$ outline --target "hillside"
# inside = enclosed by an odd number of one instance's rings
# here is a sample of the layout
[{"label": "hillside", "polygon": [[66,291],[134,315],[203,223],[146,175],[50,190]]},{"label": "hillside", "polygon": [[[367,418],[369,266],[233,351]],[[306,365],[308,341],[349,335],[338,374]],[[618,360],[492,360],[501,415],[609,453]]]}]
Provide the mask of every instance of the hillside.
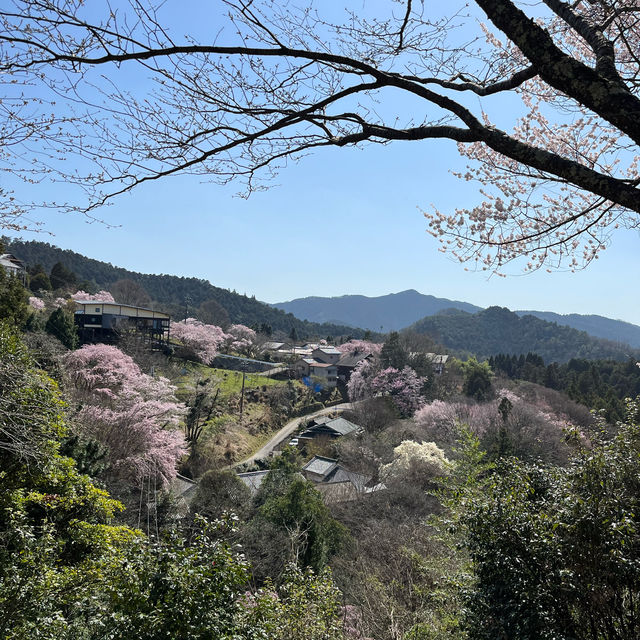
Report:
[{"label": "hillside", "polygon": [[465,351],[483,358],[501,353],[516,354],[532,352],[538,354],[548,363],[554,361],[562,363],[574,358],[623,360],[635,354],[630,347],[590,336],[586,332],[549,322],[530,315],[521,316],[505,308],[491,307],[474,314],[452,310],[422,319],[409,328],[419,333],[427,334],[448,348]]},{"label": "hillside", "polygon": [[445,309],[452,308],[473,313],[482,309],[472,304],[422,294],[414,290],[407,291],[375,297],[368,297],[360,295],[346,295],[338,297],[308,297],[274,304],[273,306],[312,322],[331,322],[383,332],[396,331],[406,327],[423,317],[435,314]]},{"label": "hillside", "polygon": [[618,342],[626,343],[635,348],[640,348],[640,327],[630,323],[597,315],[567,314],[563,315],[552,312],[546,312],[527,310],[518,310],[514,312],[521,316],[532,315],[540,319],[571,327],[589,333],[590,335]]},{"label": "hillside", "polygon": [[214,300],[227,311],[230,323],[239,323],[251,326],[269,325],[273,330],[288,333],[295,327],[298,337],[351,335],[360,338],[364,335],[364,331],[353,327],[328,323],[317,323],[298,319],[291,314],[272,307],[251,297],[214,286],[207,280],[169,275],[142,274],[87,257],[69,250],[64,250],[44,242],[15,240],[3,238],[8,250],[29,265],[41,264],[48,273],[56,262],[60,262],[76,274],[78,278],[95,284],[97,289],[108,289],[115,282],[122,279],[131,279],[143,287],[157,306],[179,318],[183,318],[186,304],[190,316],[204,302]]}]

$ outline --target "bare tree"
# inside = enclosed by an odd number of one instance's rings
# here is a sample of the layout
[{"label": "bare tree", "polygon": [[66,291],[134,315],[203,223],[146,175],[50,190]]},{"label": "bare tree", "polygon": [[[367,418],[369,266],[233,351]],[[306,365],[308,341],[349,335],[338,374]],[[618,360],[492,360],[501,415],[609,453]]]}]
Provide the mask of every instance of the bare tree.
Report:
[{"label": "bare tree", "polygon": [[136,281],[129,279],[119,279],[110,286],[110,292],[118,303],[140,306],[148,306],[151,302],[151,298],[145,289]]},{"label": "bare tree", "polygon": [[[88,8],[79,0],[10,0],[0,11],[1,70],[6,81],[22,83],[22,92],[12,88],[3,134],[5,164],[28,179],[24,150],[39,141],[42,170],[62,170],[51,158],[75,153],[94,162],[94,170],[85,175],[67,172],[63,178],[88,190],[87,212],[139,184],[180,173],[204,174],[222,182],[243,177],[249,192],[264,185],[283,164],[318,148],[445,138],[456,142],[471,164],[461,178],[479,180],[484,201],[470,210],[428,212],[429,228],[461,260],[492,271],[519,257],[528,256],[527,269],[565,265],[579,269],[596,257],[617,225],[638,226],[639,204],[637,154],[640,137],[639,61],[640,9],[635,0],[543,0],[531,3],[503,0],[452,1],[440,10],[431,3],[390,0],[371,15],[361,3],[337,19],[335,7],[238,0],[219,0],[227,20],[207,42],[170,34],[160,12],[144,0],[131,0],[118,11],[106,3]],[[515,127],[501,126],[491,118],[502,94],[522,116]],[[54,99],[68,101],[65,111],[50,107]],[[132,65],[141,75],[132,81]]]}]

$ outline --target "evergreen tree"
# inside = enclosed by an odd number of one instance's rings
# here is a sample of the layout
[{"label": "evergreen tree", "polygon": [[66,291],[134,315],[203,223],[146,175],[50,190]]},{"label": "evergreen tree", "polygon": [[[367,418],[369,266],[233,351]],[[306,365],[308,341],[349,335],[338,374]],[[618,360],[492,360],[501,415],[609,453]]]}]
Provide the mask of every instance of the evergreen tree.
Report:
[{"label": "evergreen tree", "polygon": [[77,280],[76,275],[71,271],[61,262],[57,262],[52,268],[50,274],[50,281],[51,285],[54,290],[61,289],[75,285]]},{"label": "evergreen tree", "polygon": [[29,314],[28,301],[28,297],[27,293],[19,279],[12,275],[7,274],[4,268],[0,267],[0,320],[6,320],[11,326],[23,328]]},{"label": "evergreen tree", "polygon": [[381,361],[384,368],[391,367],[401,371],[408,363],[408,354],[401,344],[398,332],[390,332],[381,350]]},{"label": "evergreen tree", "polygon": [[463,393],[468,396],[480,401],[488,400],[491,395],[492,389],[491,380],[492,372],[487,362],[480,363],[475,358],[471,358],[462,364],[464,375]]},{"label": "evergreen tree", "polygon": [[52,312],[45,326],[46,332],[52,335],[61,341],[68,349],[74,349],[78,343],[78,337],[73,317],[69,312],[60,307]]}]

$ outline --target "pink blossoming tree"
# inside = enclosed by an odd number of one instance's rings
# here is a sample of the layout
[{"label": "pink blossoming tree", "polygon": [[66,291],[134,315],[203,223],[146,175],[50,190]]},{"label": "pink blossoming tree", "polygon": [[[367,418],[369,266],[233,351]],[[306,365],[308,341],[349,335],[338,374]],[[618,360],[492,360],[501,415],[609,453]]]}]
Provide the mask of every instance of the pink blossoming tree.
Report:
[{"label": "pink blossoming tree", "polygon": [[28,301],[30,306],[30,307],[36,311],[44,310],[45,308],[45,304],[43,300],[39,298],[34,296],[30,296]]},{"label": "pink blossoming tree", "polygon": [[235,324],[228,327],[227,332],[226,342],[225,346],[227,350],[245,355],[251,355],[256,342],[256,332],[243,324]]},{"label": "pink blossoming tree", "polygon": [[370,383],[371,391],[375,394],[390,396],[395,407],[404,418],[412,415],[425,403],[421,395],[421,391],[424,381],[409,367],[405,367],[401,370],[391,367],[382,370],[373,377]]},{"label": "pink blossoming tree", "polygon": [[181,341],[194,358],[205,364],[210,364],[217,354],[221,346],[228,338],[220,327],[203,323],[193,318],[188,318],[180,322],[173,323],[171,326],[171,336]]},{"label": "pink blossoming tree", "polygon": [[90,302],[94,301],[101,302],[115,302],[114,298],[110,292],[102,290],[94,294],[91,294],[80,290],[71,296],[72,299],[82,302]]},{"label": "pink blossoming tree", "polygon": [[379,356],[383,345],[364,340],[353,339],[345,343],[337,346],[337,349],[344,355],[371,354],[375,356]]},{"label": "pink blossoming tree", "polygon": [[186,409],[174,396],[175,389],[166,378],[154,378],[143,373],[133,359],[115,347],[101,344],[85,346],[67,355],[64,361],[69,390],[76,409],[75,417],[83,432],[109,448],[110,475],[118,479],[138,483],[145,477],[154,477],[163,485],[175,476],[177,460],[185,453],[185,442],[179,426]]}]

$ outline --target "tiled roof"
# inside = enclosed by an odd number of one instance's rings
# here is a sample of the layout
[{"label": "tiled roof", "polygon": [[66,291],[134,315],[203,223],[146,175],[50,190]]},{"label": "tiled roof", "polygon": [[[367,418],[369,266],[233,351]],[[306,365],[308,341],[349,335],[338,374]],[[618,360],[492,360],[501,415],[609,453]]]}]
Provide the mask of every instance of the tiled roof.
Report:
[{"label": "tiled roof", "polygon": [[346,435],[360,429],[359,426],[341,417],[338,417],[325,422],[323,426],[329,427],[337,432],[342,435]]},{"label": "tiled roof", "polygon": [[325,476],[335,468],[337,464],[337,460],[315,455],[310,461],[305,464],[302,470],[311,473],[323,476]]},{"label": "tiled roof", "polygon": [[254,493],[257,492],[269,471],[270,470],[265,470],[261,471],[249,472],[243,473],[239,473],[238,476],[243,483]]}]

